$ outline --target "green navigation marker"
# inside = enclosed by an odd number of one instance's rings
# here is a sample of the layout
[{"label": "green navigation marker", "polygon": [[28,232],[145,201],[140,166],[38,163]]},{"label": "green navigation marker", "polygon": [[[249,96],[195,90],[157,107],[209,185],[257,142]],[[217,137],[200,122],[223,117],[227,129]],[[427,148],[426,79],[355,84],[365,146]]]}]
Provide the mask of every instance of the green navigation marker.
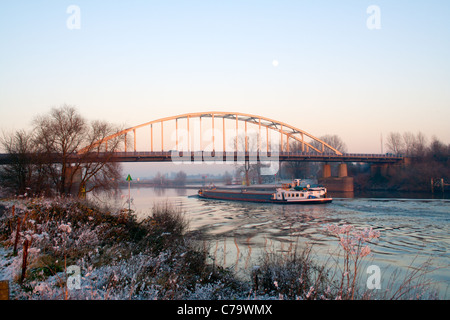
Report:
[{"label": "green navigation marker", "polygon": [[128,187],[129,195],[128,199],[129,207],[129,212],[131,212],[131,195],[130,186],[132,179],[130,174],[129,173],[126,179],[127,182],[128,180]]}]

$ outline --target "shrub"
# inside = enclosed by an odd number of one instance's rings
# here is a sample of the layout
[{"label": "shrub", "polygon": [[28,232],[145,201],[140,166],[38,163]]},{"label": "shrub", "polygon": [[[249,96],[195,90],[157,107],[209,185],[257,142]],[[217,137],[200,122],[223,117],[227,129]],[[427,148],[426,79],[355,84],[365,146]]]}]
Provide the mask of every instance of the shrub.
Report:
[{"label": "shrub", "polygon": [[281,299],[328,299],[330,296],[330,281],[328,278],[328,272],[325,266],[321,266],[314,262],[311,256],[311,247],[306,247],[299,255],[296,250],[287,255],[273,254],[266,253],[261,260],[261,265],[254,267],[253,274],[253,288],[255,295],[262,295],[277,296]]}]

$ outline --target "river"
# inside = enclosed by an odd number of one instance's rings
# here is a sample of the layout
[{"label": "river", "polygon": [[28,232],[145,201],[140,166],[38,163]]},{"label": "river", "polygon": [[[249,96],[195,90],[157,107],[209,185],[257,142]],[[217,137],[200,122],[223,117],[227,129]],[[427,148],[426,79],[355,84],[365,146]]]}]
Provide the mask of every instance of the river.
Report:
[{"label": "river", "polygon": [[[265,204],[201,199],[196,197],[197,189],[145,188],[131,188],[132,208],[140,219],[148,215],[153,205],[167,201],[181,207],[186,214],[191,231],[202,231],[210,250],[212,259],[218,264],[235,269],[237,273],[246,274],[259,262],[263,252],[286,254],[311,243],[315,255],[324,261],[339,251],[339,241],[325,232],[324,224],[350,224],[359,229],[370,227],[380,232],[380,238],[370,245],[373,252],[367,258],[370,264],[374,264],[380,267],[382,279],[381,284],[387,287],[396,271],[404,272],[410,267],[416,268],[432,257],[432,266],[438,268],[428,275],[437,283],[440,298],[450,299],[450,256],[448,252],[450,245],[450,199],[441,196],[433,199],[428,195],[407,194],[403,195],[382,194],[350,195],[330,194],[334,199],[332,203],[321,205],[293,205]],[[116,199],[116,204],[127,208],[128,190],[122,190],[122,195]]]}]

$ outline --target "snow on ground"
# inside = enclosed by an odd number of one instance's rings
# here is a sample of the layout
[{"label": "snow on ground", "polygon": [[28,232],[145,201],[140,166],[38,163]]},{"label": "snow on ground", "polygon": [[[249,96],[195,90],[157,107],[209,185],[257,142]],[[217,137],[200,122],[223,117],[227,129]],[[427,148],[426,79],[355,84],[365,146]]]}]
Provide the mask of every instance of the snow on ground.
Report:
[{"label": "snow on ground", "polygon": [[1,246],[0,247],[0,280],[9,280],[13,278],[15,273],[14,269],[15,261],[14,257],[12,257],[12,247],[11,249],[7,249]]}]

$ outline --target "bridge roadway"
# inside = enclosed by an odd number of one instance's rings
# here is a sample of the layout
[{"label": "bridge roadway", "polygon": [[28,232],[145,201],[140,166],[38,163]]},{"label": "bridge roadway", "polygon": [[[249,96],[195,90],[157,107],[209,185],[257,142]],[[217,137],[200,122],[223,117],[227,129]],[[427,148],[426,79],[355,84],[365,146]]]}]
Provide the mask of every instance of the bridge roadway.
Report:
[{"label": "bridge roadway", "polygon": [[[69,162],[75,163],[86,162],[98,162],[106,160],[110,162],[178,162],[182,161],[186,163],[206,161],[221,161],[225,162],[230,161],[245,161],[243,160],[255,161],[258,159],[265,162],[270,161],[296,161],[319,162],[354,162],[377,163],[396,163],[401,161],[405,158],[399,155],[383,154],[371,154],[347,153],[340,155],[329,153],[301,152],[296,152],[262,153],[259,157],[257,152],[211,152],[201,151],[197,152],[193,151],[173,151],[141,152],[121,152],[101,153],[75,154],[69,157]],[[8,154],[0,154],[0,165],[10,164],[11,160]],[[50,161],[55,163],[59,162],[60,157],[55,154]]]}]

